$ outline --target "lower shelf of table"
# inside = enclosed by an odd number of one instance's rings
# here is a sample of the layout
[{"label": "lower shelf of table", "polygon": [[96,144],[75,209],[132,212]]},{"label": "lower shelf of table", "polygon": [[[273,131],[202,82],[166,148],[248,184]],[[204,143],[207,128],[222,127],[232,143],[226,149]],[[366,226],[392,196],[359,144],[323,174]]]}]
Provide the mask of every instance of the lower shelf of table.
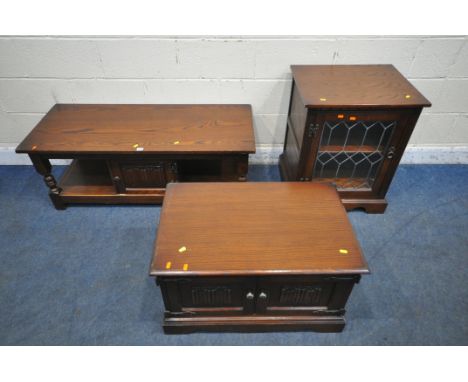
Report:
[{"label": "lower shelf of table", "polygon": [[93,160],[74,160],[65,173],[59,183],[59,186],[62,190],[59,196],[60,200],[64,203],[92,203],[115,204],[137,203],[146,204],[161,203],[164,196],[165,189],[155,190],[140,190],[137,192],[122,194],[117,194],[113,184],[105,161]]},{"label": "lower shelf of table", "polygon": [[195,332],[204,332],[208,331],[225,332],[253,332],[298,331],[333,332],[340,332],[344,329],[345,323],[344,317],[330,316],[257,316],[253,315],[251,316],[217,317],[165,317],[163,327],[165,334],[185,334]]}]

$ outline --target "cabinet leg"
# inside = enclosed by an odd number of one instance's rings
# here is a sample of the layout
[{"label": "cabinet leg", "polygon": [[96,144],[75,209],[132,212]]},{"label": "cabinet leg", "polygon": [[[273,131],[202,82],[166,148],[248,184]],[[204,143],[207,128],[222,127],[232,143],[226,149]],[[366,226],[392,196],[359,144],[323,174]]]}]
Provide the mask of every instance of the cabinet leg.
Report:
[{"label": "cabinet leg", "polygon": [[387,206],[387,201],[384,199],[342,199],[342,203],[348,212],[355,209],[364,209],[368,213],[384,213]]},{"label": "cabinet leg", "polygon": [[288,166],[287,162],[285,158],[285,154],[284,153],[280,155],[278,164],[281,181],[285,182],[288,181],[295,181],[300,180],[295,178],[295,176],[291,176],[290,171],[291,170]]}]

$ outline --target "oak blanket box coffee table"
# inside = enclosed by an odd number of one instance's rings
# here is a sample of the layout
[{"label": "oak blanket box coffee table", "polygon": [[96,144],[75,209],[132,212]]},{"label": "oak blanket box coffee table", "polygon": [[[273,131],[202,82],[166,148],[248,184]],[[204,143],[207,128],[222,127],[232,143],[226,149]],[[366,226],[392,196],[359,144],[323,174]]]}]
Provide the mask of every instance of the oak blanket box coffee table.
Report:
[{"label": "oak blanket box coffee table", "polygon": [[[161,203],[167,182],[214,181],[245,181],[248,169],[248,155],[255,152],[255,142],[252,124],[252,114],[250,105],[110,105],[56,104],[46,115],[16,149],[17,153],[28,153],[38,173],[42,174],[50,192],[50,197],[56,209],[64,209],[67,203]],[[59,183],[52,176],[50,159],[74,159]]]},{"label": "oak blanket box coffee table", "polygon": [[276,183],[175,183],[169,184],[163,206],[150,271],[161,289],[165,307],[163,327],[166,333],[185,333],[202,330],[229,331],[311,330],[325,332],[339,332],[345,327],[345,305],[355,283],[369,270],[337,192],[331,185],[306,182]]}]

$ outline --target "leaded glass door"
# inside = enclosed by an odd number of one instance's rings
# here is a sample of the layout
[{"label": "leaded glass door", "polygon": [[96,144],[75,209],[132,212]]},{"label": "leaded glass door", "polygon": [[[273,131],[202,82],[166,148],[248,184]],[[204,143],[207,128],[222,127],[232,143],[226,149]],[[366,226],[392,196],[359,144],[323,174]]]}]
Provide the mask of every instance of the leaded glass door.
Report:
[{"label": "leaded glass door", "polygon": [[316,181],[333,183],[341,191],[371,191],[376,183],[385,159],[392,157],[394,149],[393,145],[394,135],[398,122],[397,115],[367,112],[361,117],[359,112],[348,112],[346,113],[327,113],[321,118],[317,119],[317,131],[320,135],[318,148],[316,154],[312,178]]}]

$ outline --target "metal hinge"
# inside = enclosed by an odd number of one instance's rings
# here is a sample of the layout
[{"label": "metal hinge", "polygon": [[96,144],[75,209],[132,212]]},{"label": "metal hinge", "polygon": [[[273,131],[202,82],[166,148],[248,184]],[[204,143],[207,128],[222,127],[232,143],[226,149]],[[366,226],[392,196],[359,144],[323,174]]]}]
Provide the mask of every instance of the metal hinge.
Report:
[{"label": "metal hinge", "polygon": [[313,123],[309,125],[308,132],[308,137],[310,138],[314,137],[317,132],[318,132],[319,128],[319,124],[315,124]]}]

